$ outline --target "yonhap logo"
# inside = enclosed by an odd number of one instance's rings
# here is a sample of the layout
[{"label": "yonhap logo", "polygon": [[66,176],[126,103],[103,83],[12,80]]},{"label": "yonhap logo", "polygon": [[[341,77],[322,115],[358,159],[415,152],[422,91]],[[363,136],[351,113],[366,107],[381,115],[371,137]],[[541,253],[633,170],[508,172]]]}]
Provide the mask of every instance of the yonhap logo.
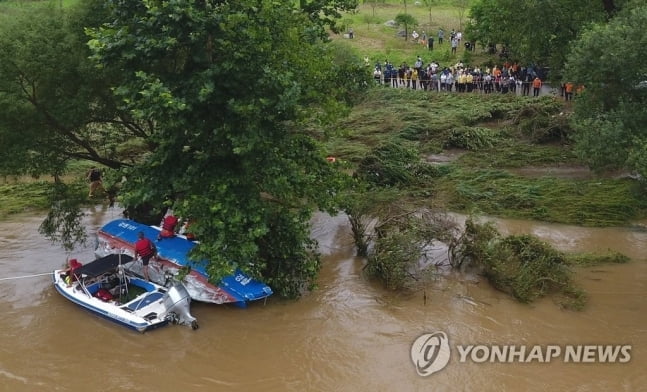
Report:
[{"label": "yonhap logo", "polygon": [[[474,363],[547,363],[559,361],[566,363],[593,363],[624,364],[631,361],[633,347],[629,344],[567,344],[563,345],[549,344],[545,345],[491,344],[459,344],[454,347],[458,355],[456,362],[460,364],[469,362]],[[429,376],[445,368],[449,362],[451,355],[451,350],[447,333],[440,331],[432,333],[427,333],[418,337],[411,346],[411,358],[418,374],[424,377]]]},{"label": "yonhap logo", "polygon": [[449,363],[451,353],[448,338],[445,332],[438,332],[424,334],[418,337],[413,343],[411,347],[411,358],[416,368],[417,373],[421,376],[428,376],[441,370]]}]

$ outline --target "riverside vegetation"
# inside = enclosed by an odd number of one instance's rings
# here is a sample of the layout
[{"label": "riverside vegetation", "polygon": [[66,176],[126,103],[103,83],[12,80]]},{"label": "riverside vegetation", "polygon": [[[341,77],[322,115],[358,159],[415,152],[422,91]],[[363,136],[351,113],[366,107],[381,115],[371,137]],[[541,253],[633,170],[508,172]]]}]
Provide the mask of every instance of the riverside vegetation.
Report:
[{"label": "riverside vegetation", "polygon": [[[337,158],[335,164],[355,172],[354,191],[349,193],[345,208],[349,214],[360,253],[368,257],[367,271],[383,280],[390,289],[400,290],[421,285],[420,276],[412,272],[427,247],[436,241],[450,244],[458,256],[453,262],[456,267],[471,263],[482,270],[493,284],[524,302],[529,302],[552,291],[559,292],[565,306],[582,307],[586,296],[572,284],[571,267],[603,262],[627,262],[623,255],[563,254],[529,236],[501,237],[491,225],[482,225],[470,220],[463,233],[439,211],[447,210],[475,215],[483,214],[591,226],[622,226],[645,215],[647,205],[640,195],[642,184],[634,179],[605,176],[581,179],[550,176],[532,178],[516,174],[513,170],[525,167],[567,167],[580,164],[572,149],[568,124],[562,103],[551,97],[537,99],[500,95],[431,94],[417,91],[382,88],[374,88],[338,126],[339,137],[330,138],[326,151]],[[0,209],[3,215],[47,207],[47,182],[6,179],[0,187]],[[442,163],[427,161],[430,155],[441,155],[450,151],[456,160]],[[78,166],[76,170],[80,183],[86,168]],[[377,231],[367,227],[375,218],[379,222]],[[87,188],[78,187],[79,193],[84,194]]]},{"label": "riverside vegetation", "polygon": [[[328,152],[337,158],[337,163],[352,168],[355,176],[355,191],[346,206],[360,254],[368,256],[367,272],[382,279],[389,288],[396,289],[418,287],[426,281],[416,268],[433,242],[447,244],[452,251],[452,266],[459,268],[469,266],[482,272],[493,285],[523,302],[529,302],[554,292],[564,307],[579,309],[585,305],[586,295],[573,284],[572,267],[607,262],[627,262],[628,258],[619,254],[565,254],[532,236],[501,236],[493,226],[469,219],[463,231],[438,211],[457,211],[473,216],[492,215],[587,226],[619,226],[645,216],[647,204],[642,196],[645,184],[632,178],[582,170],[577,174],[562,177],[550,174],[551,169],[582,167],[582,163],[573,152],[573,131],[568,124],[569,108],[556,97],[528,98],[510,95],[435,93],[378,87],[369,91],[365,98],[339,126],[341,137],[329,141]],[[535,178],[516,173],[525,167],[545,169],[546,175]],[[428,157],[448,157],[435,161]]]}]

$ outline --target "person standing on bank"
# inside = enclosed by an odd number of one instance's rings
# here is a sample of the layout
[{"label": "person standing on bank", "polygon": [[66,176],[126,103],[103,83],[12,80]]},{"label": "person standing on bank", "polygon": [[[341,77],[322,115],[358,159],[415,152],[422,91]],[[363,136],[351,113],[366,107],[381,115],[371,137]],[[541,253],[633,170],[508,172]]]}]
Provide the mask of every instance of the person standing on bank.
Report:
[{"label": "person standing on bank", "polygon": [[565,101],[572,101],[573,97],[574,84],[573,83],[569,81],[564,84],[564,93]]},{"label": "person standing on bank", "polygon": [[146,280],[150,280],[148,268],[149,262],[152,257],[156,256],[156,249],[154,244],[147,238],[145,236],[143,232],[138,232],[138,239],[135,244],[135,258],[140,257],[142,261],[143,265],[143,275]]},{"label": "person standing on bank", "polygon": [[88,197],[94,197],[94,193],[98,188],[102,187],[102,182],[101,171],[97,168],[94,165],[88,172],[86,177],[90,184],[89,194]]},{"label": "person standing on bank", "polygon": [[538,97],[539,96],[542,85],[542,81],[541,80],[537,75],[532,82],[533,90],[533,95],[534,97]]}]

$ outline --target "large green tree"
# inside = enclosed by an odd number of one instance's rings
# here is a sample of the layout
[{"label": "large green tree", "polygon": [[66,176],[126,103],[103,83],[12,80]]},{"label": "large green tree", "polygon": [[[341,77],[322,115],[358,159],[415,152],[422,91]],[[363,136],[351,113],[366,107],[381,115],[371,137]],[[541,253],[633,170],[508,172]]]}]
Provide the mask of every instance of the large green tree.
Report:
[{"label": "large green tree", "polygon": [[0,15],[0,107],[0,142],[4,148],[0,158],[0,174],[60,175],[65,171],[65,163],[71,159],[90,160],[115,169],[129,162],[118,154],[118,146],[128,140],[145,137],[150,131],[150,124],[135,121],[127,112],[119,109],[109,87],[120,77],[118,72],[97,69],[89,60],[90,53],[83,27],[98,26],[108,16],[100,1],[88,0],[83,6],[72,9],[46,7],[12,10],[11,14]]},{"label": "large green tree", "polygon": [[86,27],[98,26],[106,20],[108,13],[103,0],[86,0],[71,8],[59,8],[47,3],[27,8],[7,8],[0,16],[0,107],[0,145],[4,146],[0,158],[0,175],[54,176],[55,181],[50,192],[51,208],[41,228],[42,233],[69,248],[85,238],[85,232],[80,225],[82,214],[78,208],[84,201],[75,181],[63,181],[69,162],[91,161],[116,170],[135,163],[140,151],[152,148],[149,137],[155,125],[151,122],[139,121],[121,106],[110,89],[122,77],[119,69],[97,69],[89,57],[91,53],[87,45]]},{"label": "large green tree", "polygon": [[161,205],[165,199],[172,201],[177,214],[198,219],[192,228],[202,240],[195,256],[210,259],[209,272],[215,280],[239,267],[255,276],[263,276],[283,295],[295,295],[318,271],[318,260],[309,237],[308,221],[314,208],[327,209],[332,208],[340,180],[334,168],[327,163],[317,141],[323,134],[320,125],[333,118],[350,98],[349,92],[368,84],[367,76],[360,61],[337,67],[330,45],[323,45],[316,33],[318,25],[307,14],[296,12],[291,4],[262,0],[242,0],[234,2],[186,0],[134,2],[130,0],[113,1],[112,21],[91,32],[95,60],[102,68],[123,70],[125,80],[114,90],[122,103],[138,121],[156,124],[151,138],[156,147],[128,172],[123,194],[128,203]]},{"label": "large green tree", "polygon": [[211,259],[209,270],[214,280],[238,267],[269,282],[280,295],[295,295],[316,275],[319,261],[309,237],[308,221],[313,208],[330,209],[341,178],[323,158],[317,139],[325,137],[326,125],[344,110],[357,92],[368,86],[369,77],[359,58],[327,42],[321,32],[334,21],[334,10],[352,5],[354,1],[312,1],[284,4],[268,1],[242,1],[231,3],[219,1],[122,1],[86,0],[70,8],[18,11],[0,22],[0,141],[5,149],[0,156],[0,174],[54,175],[59,181],[52,196],[53,207],[43,226],[47,235],[68,245],[79,237],[78,201],[60,177],[71,160],[93,161],[112,168],[127,178],[121,200],[128,206],[149,205],[159,210],[172,200],[179,215],[198,219],[192,228],[203,239],[197,256]]},{"label": "large green tree", "polygon": [[576,38],[581,30],[589,23],[604,20],[606,16],[603,1],[575,0],[479,0],[473,4],[470,10],[470,20],[466,29],[467,37],[485,46],[491,44],[506,44],[514,57],[526,64],[534,63],[549,67],[555,71],[553,75],[558,76],[563,66],[570,42]]},{"label": "large green tree", "polygon": [[585,86],[585,91],[576,97],[574,123],[577,130],[577,147],[582,157],[593,167],[598,169],[613,168],[627,168],[640,173],[643,177],[647,177],[647,98],[647,71],[643,63],[647,57],[647,6],[640,1],[627,6],[608,23],[600,23],[593,25],[573,44],[567,65],[566,77],[578,85]]}]

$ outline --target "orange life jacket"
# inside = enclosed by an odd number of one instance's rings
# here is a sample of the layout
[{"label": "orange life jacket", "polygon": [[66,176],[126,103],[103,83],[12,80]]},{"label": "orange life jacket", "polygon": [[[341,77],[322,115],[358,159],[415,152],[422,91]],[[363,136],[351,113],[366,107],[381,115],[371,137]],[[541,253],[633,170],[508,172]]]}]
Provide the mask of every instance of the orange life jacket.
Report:
[{"label": "orange life jacket", "polygon": [[168,238],[173,237],[175,234],[175,228],[178,222],[178,218],[172,215],[167,215],[163,220],[162,225],[162,229],[160,235],[161,237]]}]

